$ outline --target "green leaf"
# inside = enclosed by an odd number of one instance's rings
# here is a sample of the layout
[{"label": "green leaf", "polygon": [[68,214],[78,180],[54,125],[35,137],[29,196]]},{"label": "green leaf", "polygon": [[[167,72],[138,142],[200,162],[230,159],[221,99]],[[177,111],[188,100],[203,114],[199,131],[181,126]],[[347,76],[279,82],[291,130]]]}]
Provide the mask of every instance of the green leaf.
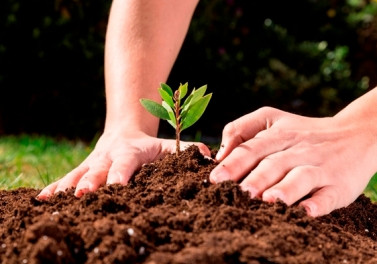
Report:
[{"label": "green leaf", "polygon": [[176,121],[174,112],[172,108],[164,101],[163,100],[162,105],[167,112],[168,112],[169,118],[170,119],[167,119],[170,125],[171,124],[175,129],[176,127]]},{"label": "green leaf", "polygon": [[172,120],[167,120],[168,123],[175,129],[176,129],[176,125],[175,122],[170,121]]},{"label": "green leaf", "polygon": [[170,97],[173,97],[173,92],[169,85],[165,84],[166,83],[162,83],[161,82],[160,87],[170,95]]},{"label": "green leaf", "polygon": [[207,87],[206,85],[192,91],[177,111],[180,112],[175,113],[176,104],[180,105],[181,100],[188,94],[188,83],[181,84],[175,92],[166,84],[160,83],[159,93],[162,99],[162,104],[158,104],[157,102],[144,98],[140,100],[141,104],[151,113],[159,118],[167,120],[172,127],[176,129],[178,125],[182,128],[178,133],[194,124],[203,114],[211,98],[212,94],[205,95]]},{"label": "green leaf", "polygon": [[185,100],[181,107],[182,111],[187,110],[187,108],[188,108],[193,97],[193,96],[192,92]]},{"label": "green leaf", "polygon": [[179,98],[180,100],[186,96],[188,88],[188,84],[186,81],[186,83],[182,85],[181,83],[179,87],[178,89],[179,91]]},{"label": "green leaf", "polygon": [[169,93],[164,90],[165,89],[160,88],[158,89],[161,97],[170,107],[174,109],[174,103],[172,98],[169,94]]},{"label": "green leaf", "polygon": [[181,114],[183,119],[187,114],[187,112],[191,105],[195,103],[201,98],[202,98],[206,91],[207,87],[207,85],[205,85],[196,90],[195,88],[194,88],[190,95],[187,97],[183,104],[181,110],[182,108]]},{"label": "green leaf", "polygon": [[182,118],[181,123],[181,131],[191,126],[197,121],[198,121],[204,112],[211,98],[212,94],[213,93],[211,93],[199,99],[189,107],[186,115],[185,118]]},{"label": "green leaf", "polygon": [[165,120],[169,120],[169,116],[168,112],[163,106],[152,100],[143,98],[139,100],[141,101],[140,102],[145,109],[149,112],[157,117]]},{"label": "green leaf", "polygon": [[190,106],[190,105],[195,103],[205,94],[207,87],[207,85],[205,85],[196,90],[195,88],[194,88],[190,95],[187,97],[183,104],[181,108],[182,109],[181,114],[181,115],[185,116]]},{"label": "green leaf", "polygon": [[191,104],[193,104],[197,102],[200,98],[202,98],[206,91],[207,87],[207,85],[203,85],[203,86],[199,88],[196,91],[195,88],[192,92],[193,98],[190,100],[192,101]]}]

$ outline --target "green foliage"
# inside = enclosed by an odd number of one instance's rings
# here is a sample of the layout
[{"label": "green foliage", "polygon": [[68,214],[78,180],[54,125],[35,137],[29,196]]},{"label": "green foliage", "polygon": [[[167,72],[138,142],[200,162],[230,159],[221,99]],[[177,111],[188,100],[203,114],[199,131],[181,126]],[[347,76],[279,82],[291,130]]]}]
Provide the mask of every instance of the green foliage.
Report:
[{"label": "green foliage", "polygon": [[207,86],[205,85],[197,89],[194,88],[191,93],[181,105],[181,100],[186,96],[188,88],[188,84],[186,83],[180,85],[178,89],[174,94],[171,88],[166,84],[161,84],[159,91],[162,101],[162,105],[152,100],[143,98],[140,101],[144,108],[157,117],[166,120],[176,129],[178,124],[180,131],[188,128],[198,121],[204,112],[211,98],[212,93],[204,96]]},{"label": "green foliage", "polygon": [[227,123],[242,115],[263,106],[268,105],[299,114],[314,116],[332,116],[350,102],[377,84],[377,58],[374,47],[377,43],[377,38],[373,37],[377,29],[377,2],[363,0],[337,1],[333,0],[253,1],[231,0],[223,1],[201,0],[198,6],[188,36],[169,82],[179,82],[180,72],[191,72],[190,83],[205,82],[216,88],[216,96],[213,100],[214,105],[232,105],[231,109],[218,107],[209,109],[207,116],[212,118],[205,123],[212,126],[201,131],[206,135],[219,131]]},{"label": "green foliage", "polygon": [[179,153],[179,147],[180,133],[191,126],[198,121],[205,111],[212,96],[212,93],[205,95],[207,86],[205,85],[197,89],[194,88],[188,97],[182,103],[182,99],[187,95],[188,89],[188,83],[180,84],[179,88],[173,93],[173,90],[167,84],[161,83],[160,87],[158,90],[163,102],[160,104],[152,100],[143,98],[140,101],[143,107],[152,114],[161,119],[167,120],[172,127],[176,129],[177,149],[177,153]]},{"label": "green foliage", "polygon": [[111,1],[105,0],[94,1],[84,0],[37,0],[33,1],[5,0],[0,2],[0,93],[0,131],[8,134],[29,132],[59,135],[66,135],[72,137],[80,136],[91,139],[97,131],[101,130],[104,116],[103,57],[106,25]]},{"label": "green foliage", "polygon": [[[190,85],[205,83],[216,88],[216,98],[211,99],[214,105],[227,105],[206,110],[206,115],[202,117],[200,123],[206,125],[200,128],[204,136],[218,136],[225,124],[244,114],[266,105],[301,114],[316,116],[332,115],[368,89],[377,84],[377,54],[375,50],[377,43],[377,2],[370,0],[296,0],[288,1],[200,0],[195,13],[187,37],[168,81],[175,85],[188,76]],[[103,57],[105,36],[110,0],[37,0],[33,1],[5,0],[0,2],[0,133],[33,132],[91,139],[96,132],[102,131],[105,115]],[[162,124],[161,129],[170,129],[169,125]]]},{"label": "green foliage", "polygon": [[87,156],[93,148],[79,141],[74,142],[63,139],[59,140],[44,136],[38,136],[22,135],[20,136],[12,136],[0,137],[0,189],[11,189],[21,187],[25,187],[42,188],[55,180],[60,178],[80,164]]}]

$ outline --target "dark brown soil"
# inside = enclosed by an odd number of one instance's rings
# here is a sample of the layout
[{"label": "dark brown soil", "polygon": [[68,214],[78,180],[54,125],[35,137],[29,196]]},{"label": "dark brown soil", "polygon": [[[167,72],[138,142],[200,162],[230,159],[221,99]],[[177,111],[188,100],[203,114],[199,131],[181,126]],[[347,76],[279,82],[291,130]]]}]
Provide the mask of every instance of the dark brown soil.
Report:
[{"label": "dark brown soil", "polygon": [[178,159],[173,155],[168,155],[160,161],[144,165],[127,186],[114,185],[104,187],[94,193],[85,194],[81,199],[74,198],[72,190],[67,193],[60,193],[48,201],[41,202],[35,199],[39,190],[22,188],[10,191],[0,191],[0,256],[2,264],[13,263],[146,263],[153,264],[184,263],[300,263],[377,263],[377,205],[372,203],[365,196],[361,196],[350,206],[334,212],[330,215],[315,219],[307,216],[302,208],[296,206],[288,207],[282,203],[269,204],[257,199],[249,199],[248,194],[241,191],[236,183],[226,182],[215,185],[210,184],[208,179],[209,173],[215,165],[212,161],[203,158],[195,147],[191,147]]}]

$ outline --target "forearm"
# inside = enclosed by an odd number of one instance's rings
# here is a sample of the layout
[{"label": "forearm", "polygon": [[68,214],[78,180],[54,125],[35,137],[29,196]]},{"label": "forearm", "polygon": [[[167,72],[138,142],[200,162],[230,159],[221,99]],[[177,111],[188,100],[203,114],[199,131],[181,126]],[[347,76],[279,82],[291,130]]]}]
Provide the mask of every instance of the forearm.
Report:
[{"label": "forearm", "polygon": [[[377,167],[375,159],[377,155],[377,88],[375,88],[352,102],[334,117],[340,129],[338,134],[343,133],[348,133],[348,138],[356,134],[358,142],[353,146],[357,152],[356,148],[361,148],[364,156],[360,156],[358,162],[369,172],[365,174],[370,176],[377,171]],[[365,160],[367,162],[363,165],[361,164],[361,160]]]},{"label": "forearm", "polygon": [[355,100],[342,110],[336,115],[335,114],[335,119],[340,122],[344,127],[356,125],[362,126],[368,129],[371,133],[375,133],[377,138],[377,94],[377,88],[374,89]]},{"label": "forearm", "polygon": [[106,39],[105,54],[105,69],[107,113],[105,129],[120,128],[138,130],[154,136],[158,133],[158,119],[146,112],[139,103],[139,99],[144,97],[159,101],[159,97],[157,89],[160,82],[166,81],[185,37],[194,10],[198,0],[187,0],[183,1],[169,0],[114,0],[111,10]]}]

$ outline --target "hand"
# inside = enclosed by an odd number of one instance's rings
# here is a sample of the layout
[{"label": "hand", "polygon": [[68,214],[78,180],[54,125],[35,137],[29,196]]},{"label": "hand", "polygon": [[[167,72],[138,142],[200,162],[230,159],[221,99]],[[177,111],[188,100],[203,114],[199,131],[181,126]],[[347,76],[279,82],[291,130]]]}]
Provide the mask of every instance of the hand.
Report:
[{"label": "hand", "polygon": [[222,162],[213,170],[210,176],[211,181],[215,183],[227,180],[239,181],[242,189],[250,192],[251,197],[260,197],[267,202],[274,202],[278,198],[290,205],[302,199],[300,205],[304,206],[309,215],[314,216],[324,215],[335,209],[346,206],[355,200],[362,192],[377,169],[375,159],[377,153],[376,148],[376,134],[371,129],[373,124],[367,117],[350,120],[349,115],[341,115],[329,118],[312,118],[295,115],[272,108],[266,107],[244,116],[230,123],[224,128],[222,145],[216,158]]},{"label": "hand", "polygon": [[[101,185],[118,183],[126,185],[133,174],[143,163],[151,162],[164,154],[175,152],[175,140],[169,140],[152,137],[140,132],[131,134],[123,134],[119,132],[114,133],[104,133],[99,140],[94,150],[78,167],[74,169],[62,178],[44,188],[38,196],[38,199],[46,199],[55,193],[66,190],[67,188],[76,187],[75,192],[75,196],[79,197],[88,192],[92,192],[98,189]],[[210,151],[203,143],[196,143],[203,155],[210,156]],[[188,142],[183,142],[182,149],[193,144]]]}]

